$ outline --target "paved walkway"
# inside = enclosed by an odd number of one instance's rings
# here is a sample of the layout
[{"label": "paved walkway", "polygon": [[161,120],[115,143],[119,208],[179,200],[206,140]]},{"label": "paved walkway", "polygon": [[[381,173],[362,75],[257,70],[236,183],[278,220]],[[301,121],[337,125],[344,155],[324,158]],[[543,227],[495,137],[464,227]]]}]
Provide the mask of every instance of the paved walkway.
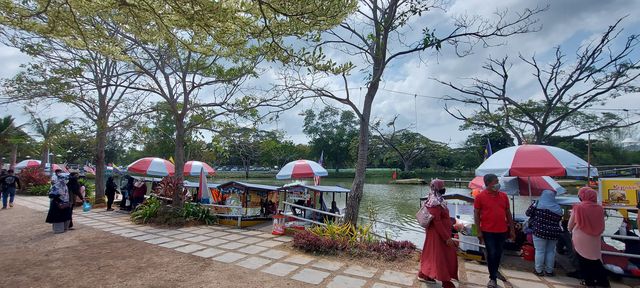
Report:
[{"label": "paved walkway", "polygon": [[[416,281],[414,271],[397,271],[350,265],[316,256],[294,253],[282,248],[283,244],[292,241],[292,237],[282,236],[278,237],[261,231],[220,226],[202,226],[174,229],[159,229],[143,225],[135,225],[129,221],[129,215],[117,212],[107,212],[101,209],[85,213],[80,210],[74,211],[74,222],[107,232],[160,247],[204,258],[209,258],[224,265],[234,265],[245,268],[324,287],[335,288],[356,288],[363,287],[382,288],[405,287],[440,287],[440,285],[427,285]],[[529,288],[546,287],[564,288],[569,287],[580,287],[578,280],[561,276],[546,278],[540,278],[529,272],[502,269],[502,273],[509,279],[508,283],[500,283],[502,287],[525,287]],[[456,283],[458,287],[484,287],[488,279],[486,266],[460,260],[460,283]],[[32,197],[18,196],[16,203],[38,211],[48,211],[49,201],[47,197]],[[616,283],[611,287],[630,287]]]}]

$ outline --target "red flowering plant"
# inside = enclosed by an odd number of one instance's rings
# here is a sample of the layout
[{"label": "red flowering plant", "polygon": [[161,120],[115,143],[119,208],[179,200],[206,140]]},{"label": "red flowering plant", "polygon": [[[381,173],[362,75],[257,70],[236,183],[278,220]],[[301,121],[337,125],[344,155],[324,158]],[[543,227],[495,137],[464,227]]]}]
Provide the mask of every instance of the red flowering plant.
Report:
[{"label": "red flowering plant", "polygon": [[38,167],[29,167],[21,170],[18,176],[23,190],[26,190],[29,194],[40,195],[47,195],[49,191],[50,185],[50,178]]}]

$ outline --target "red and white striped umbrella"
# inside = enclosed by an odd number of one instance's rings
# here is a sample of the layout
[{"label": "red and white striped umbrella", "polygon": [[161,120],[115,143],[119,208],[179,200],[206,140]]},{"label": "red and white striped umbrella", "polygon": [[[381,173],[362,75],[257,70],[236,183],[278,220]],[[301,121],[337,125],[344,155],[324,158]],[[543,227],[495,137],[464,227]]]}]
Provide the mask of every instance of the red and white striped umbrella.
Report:
[{"label": "red and white striped umbrella", "polygon": [[172,175],[175,173],[175,168],[173,164],[167,160],[161,158],[151,157],[147,157],[145,158],[139,159],[130,164],[127,168],[127,172],[132,173],[139,174],[147,176],[158,176],[162,177]]},{"label": "red and white striped umbrella", "polygon": [[199,161],[189,161],[185,163],[184,168],[184,176],[198,176],[201,174],[201,170],[204,168],[208,176],[213,176],[216,172],[214,168],[203,162]]},{"label": "red and white striped umbrella", "polygon": [[[500,176],[555,176],[578,177],[587,177],[588,172],[588,163],[577,156],[563,149],[551,146],[539,145],[520,145],[503,149],[495,153],[491,156],[478,167],[475,172],[476,176],[482,176],[491,173]],[[591,167],[590,172],[591,176],[598,176],[597,168]]]},{"label": "red and white striped umbrella", "polygon": [[[540,196],[544,190],[549,190],[554,191],[558,195],[566,193],[566,189],[556,182],[553,178],[546,176],[534,176],[532,177],[499,177],[499,182],[501,186],[500,190],[507,193],[509,195],[516,195],[525,196],[529,195],[529,182],[531,189],[531,196]],[[482,176],[475,177],[470,183],[468,187],[472,189],[478,189],[480,190],[485,189],[484,181]]]},{"label": "red and white striped umbrella", "polygon": [[22,169],[33,167],[39,167],[41,163],[41,161],[37,160],[33,160],[27,159],[29,160],[24,160],[16,164],[14,168],[19,170]]},{"label": "red and white striped umbrella", "polygon": [[299,160],[290,162],[281,169],[276,176],[277,179],[285,179],[308,178],[312,178],[316,176],[327,176],[328,174],[327,170],[322,167],[321,165],[316,162],[309,160]]}]

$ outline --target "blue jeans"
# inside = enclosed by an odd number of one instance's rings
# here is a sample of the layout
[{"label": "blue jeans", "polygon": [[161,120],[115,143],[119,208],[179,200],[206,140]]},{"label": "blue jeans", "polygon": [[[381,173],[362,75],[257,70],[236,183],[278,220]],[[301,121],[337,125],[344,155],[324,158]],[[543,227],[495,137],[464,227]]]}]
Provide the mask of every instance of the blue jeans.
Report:
[{"label": "blue jeans", "polygon": [[9,202],[12,203],[14,202],[15,195],[16,189],[15,187],[8,187],[4,189],[2,193],[2,200],[3,208],[6,208],[7,206],[7,199],[9,196]]},{"label": "blue jeans", "polygon": [[484,242],[486,247],[487,260],[487,264],[489,272],[489,276],[490,280],[497,280],[497,275],[503,252],[503,247],[507,237],[507,233],[498,233],[484,232],[483,230],[482,234],[484,238]]},{"label": "blue jeans", "polygon": [[554,268],[555,260],[555,255],[556,253],[555,248],[558,240],[549,240],[537,237],[534,234],[533,239],[535,250],[535,270],[540,273],[543,272],[552,273]]}]

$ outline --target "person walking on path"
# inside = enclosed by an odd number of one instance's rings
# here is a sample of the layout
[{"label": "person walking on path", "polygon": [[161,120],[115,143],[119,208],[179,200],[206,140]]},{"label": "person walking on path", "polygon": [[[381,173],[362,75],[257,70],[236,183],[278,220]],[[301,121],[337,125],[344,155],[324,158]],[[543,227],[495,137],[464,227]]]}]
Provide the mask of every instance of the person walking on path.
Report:
[{"label": "person walking on path", "polygon": [[570,217],[568,227],[572,234],[572,241],[579,260],[580,268],[584,281],[582,284],[588,287],[611,287],[607,276],[607,272],[603,266],[601,259],[601,236],[605,227],[603,207],[597,203],[597,192],[589,187],[584,187],[579,190],[578,196],[581,202],[573,206],[572,213]]},{"label": "person walking on path", "polygon": [[73,229],[73,225],[72,216],[76,200],[76,197],[78,197],[83,201],[85,200],[80,192],[80,187],[78,173],[73,173],[69,174],[69,178],[67,184],[69,194],[70,212],[71,212],[69,222],[69,229]]},{"label": "person walking on path", "polygon": [[113,177],[111,175],[107,180],[106,185],[105,194],[107,198],[107,211],[113,211],[112,206],[115,196],[117,188],[117,184],[114,181]]},{"label": "person walking on path", "polygon": [[555,192],[548,190],[543,190],[539,200],[535,202],[527,209],[526,214],[529,218],[529,224],[533,231],[533,239],[535,250],[535,267],[534,274],[538,276],[554,276],[554,270],[556,247],[559,238],[562,232],[560,221],[562,220],[563,210],[556,201]]},{"label": "person walking on path", "polygon": [[57,169],[54,176],[52,176],[52,186],[49,194],[50,202],[50,207],[45,221],[52,224],[54,234],[55,233],[62,233],[68,230],[69,222],[71,218],[71,209],[68,188],[63,177],[61,175],[62,170]]},{"label": "person walking on path", "polygon": [[515,239],[515,232],[508,199],[504,192],[499,191],[500,187],[498,177],[494,174],[488,174],[484,176],[484,181],[486,189],[477,195],[474,204],[474,218],[476,226],[479,227],[478,236],[480,242],[486,244],[487,264],[489,272],[489,281],[486,287],[493,288],[499,287],[497,285],[498,270],[503,252],[503,246],[508,236],[511,240]]},{"label": "person walking on path", "polygon": [[426,238],[420,259],[420,270],[418,273],[418,279],[423,282],[432,283],[436,280],[441,281],[443,288],[455,288],[455,285],[450,281],[453,279],[458,280],[458,267],[456,249],[456,245],[452,238],[452,225],[447,206],[442,196],[446,193],[444,180],[436,179],[431,182],[431,192],[425,204],[433,218],[425,232]]},{"label": "person walking on path", "polygon": [[13,207],[16,190],[17,188],[21,188],[20,180],[14,173],[14,169],[8,170],[6,175],[0,178],[0,182],[2,193],[2,209],[7,209],[7,200],[9,200],[9,207]]}]

